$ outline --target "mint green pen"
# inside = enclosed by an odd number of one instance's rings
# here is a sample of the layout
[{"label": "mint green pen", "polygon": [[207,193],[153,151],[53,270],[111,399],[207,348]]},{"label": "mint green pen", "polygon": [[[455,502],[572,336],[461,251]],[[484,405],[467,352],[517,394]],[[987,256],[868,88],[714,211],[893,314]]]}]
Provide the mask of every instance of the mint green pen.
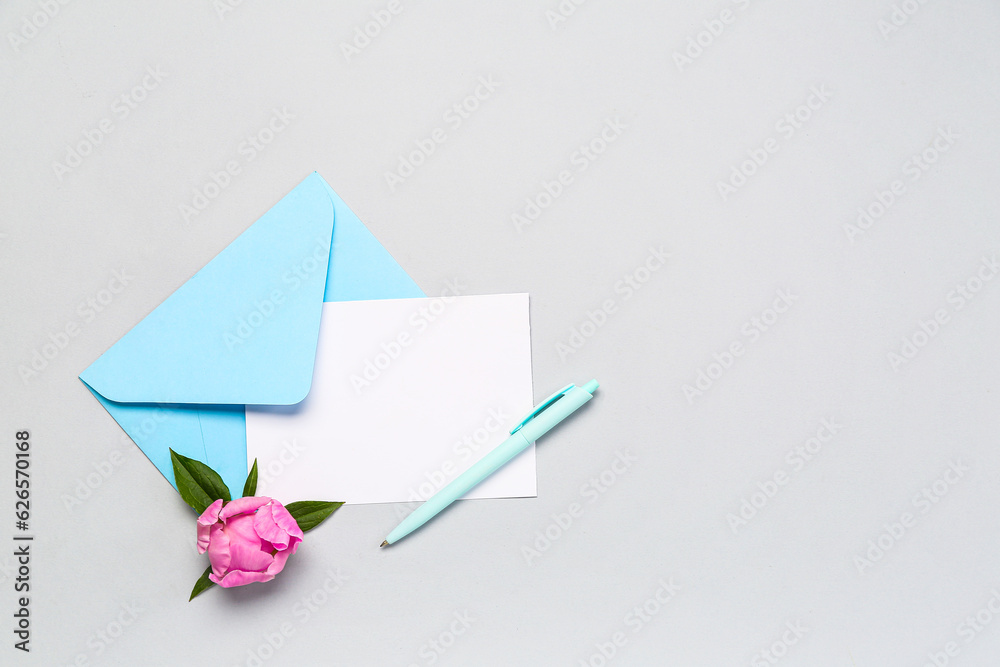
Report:
[{"label": "mint green pen", "polygon": [[395,543],[417,529],[496,471],[592,398],[599,385],[596,380],[592,380],[582,387],[571,384],[552,395],[538,406],[510,432],[511,436],[430,498],[401,522],[388,536],[380,547]]}]

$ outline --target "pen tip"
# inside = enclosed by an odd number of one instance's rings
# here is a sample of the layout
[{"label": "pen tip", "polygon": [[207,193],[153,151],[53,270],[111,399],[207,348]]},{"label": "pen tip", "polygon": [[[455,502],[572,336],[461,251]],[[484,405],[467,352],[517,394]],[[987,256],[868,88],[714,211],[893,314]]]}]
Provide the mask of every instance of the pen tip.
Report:
[{"label": "pen tip", "polygon": [[385,541],[383,541],[380,545],[379,544],[380,548],[387,546],[389,544],[387,540]]}]

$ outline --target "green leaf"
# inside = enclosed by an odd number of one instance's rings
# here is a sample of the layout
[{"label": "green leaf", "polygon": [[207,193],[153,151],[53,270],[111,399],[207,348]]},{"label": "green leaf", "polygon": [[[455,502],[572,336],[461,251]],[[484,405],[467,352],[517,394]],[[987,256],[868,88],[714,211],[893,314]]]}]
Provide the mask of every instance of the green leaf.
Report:
[{"label": "green leaf", "polygon": [[220,498],[226,502],[231,500],[229,489],[225,484],[219,474],[203,463],[180,455],[170,449],[172,464],[177,488],[183,500],[189,504],[194,510],[200,514],[216,500]]},{"label": "green leaf", "polygon": [[257,459],[255,458],[253,465],[250,471],[244,486],[242,494],[243,497],[251,497],[255,495],[257,486],[258,476],[258,472]]},{"label": "green leaf", "polygon": [[309,501],[297,501],[284,506],[296,521],[303,532],[307,532],[317,526],[330,516],[332,513],[344,504],[343,502]]},{"label": "green leaf", "polygon": [[189,601],[211,587],[215,585],[215,583],[209,580],[209,575],[213,571],[210,565],[203,573],[196,583],[189,598]]}]

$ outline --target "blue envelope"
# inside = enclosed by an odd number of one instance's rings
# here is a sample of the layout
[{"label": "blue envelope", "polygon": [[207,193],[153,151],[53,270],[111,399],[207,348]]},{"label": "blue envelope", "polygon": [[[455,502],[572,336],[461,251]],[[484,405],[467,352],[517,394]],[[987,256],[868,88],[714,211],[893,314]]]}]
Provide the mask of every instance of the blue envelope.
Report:
[{"label": "blue envelope", "polygon": [[307,397],[311,385],[323,302],[422,297],[422,291],[317,172],[312,173],[79,375],[103,406],[160,471],[176,487],[168,449],[204,462],[219,472],[235,497],[240,495],[247,473],[245,404],[292,405]]}]

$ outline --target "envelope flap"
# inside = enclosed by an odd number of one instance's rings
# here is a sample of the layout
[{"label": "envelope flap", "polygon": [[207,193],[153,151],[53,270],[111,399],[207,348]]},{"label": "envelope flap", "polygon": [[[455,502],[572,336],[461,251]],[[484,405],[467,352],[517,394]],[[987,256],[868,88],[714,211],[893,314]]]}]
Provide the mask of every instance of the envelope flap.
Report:
[{"label": "envelope flap", "polygon": [[106,399],[119,402],[245,404],[295,404],[307,396],[311,383],[330,254],[335,212],[324,180],[314,172],[125,335],[79,376]]}]

